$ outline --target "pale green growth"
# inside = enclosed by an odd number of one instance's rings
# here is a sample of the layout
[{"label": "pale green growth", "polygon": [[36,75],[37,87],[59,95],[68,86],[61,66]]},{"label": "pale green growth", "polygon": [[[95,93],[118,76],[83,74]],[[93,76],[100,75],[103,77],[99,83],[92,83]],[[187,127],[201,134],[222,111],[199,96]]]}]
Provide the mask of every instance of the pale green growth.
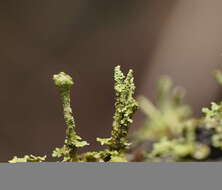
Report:
[{"label": "pale green growth", "polygon": [[[209,123],[207,124],[213,123],[214,125],[217,124],[217,125],[222,124],[222,123],[219,122],[222,122],[222,104],[218,104],[214,102],[211,103],[211,107],[210,109],[208,108],[204,108],[203,107],[202,112],[205,113],[205,122]],[[216,122],[218,123],[215,123]]]},{"label": "pale green growth", "polygon": [[184,94],[185,94],[184,90],[180,87],[172,88],[172,82],[170,78],[166,77],[162,77],[158,82],[157,89],[157,95],[156,104],[153,104],[151,101],[144,97],[139,97],[140,108],[144,112],[147,117],[147,120],[144,125],[137,134],[137,138],[142,140],[143,139],[151,138],[152,139],[159,139],[165,136],[172,137],[180,135],[183,128],[184,122],[190,119],[191,113],[192,113],[191,108],[183,103]]},{"label": "pale green growth", "polygon": [[[218,103],[212,102],[211,104],[211,108],[203,108],[202,111],[205,115],[203,122],[206,126],[208,128],[213,129],[215,133],[212,137],[212,142],[213,146],[222,148],[222,102]],[[222,84],[222,72],[219,70],[218,70],[214,72],[214,76],[217,81],[221,86]]]},{"label": "pale green growth", "polygon": [[98,153],[100,152],[88,152],[84,154],[83,153],[82,157],[79,158],[80,162],[104,162],[101,158],[100,154]]},{"label": "pale green growth", "polygon": [[[157,97],[155,105],[150,101],[144,97],[139,97],[140,107],[147,117],[147,121],[144,125],[136,135],[139,142],[148,139],[155,141],[153,148],[150,153],[147,153],[148,161],[181,161],[189,159],[204,160],[209,156],[210,152],[210,147],[207,145],[196,141],[197,136],[196,131],[198,125],[202,124],[200,120],[191,118],[191,114],[192,112],[189,106],[183,103],[184,94],[184,90],[180,87],[172,88],[172,81],[167,77],[163,77],[158,81],[157,92]],[[216,107],[214,104],[214,110]]]},{"label": "pale green growth", "polygon": [[219,71],[215,71],[214,74],[215,79],[217,80],[220,85],[222,85],[222,72],[218,70]]},{"label": "pale green growth", "polygon": [[41,156],[27,155],[22,158],[19,158],[15,156],[12,160],[9,161],[9,163],[17,163],[32,162],[41,162],[45,161],[46,157],[47,156],[39,157]]},{"label": "pale green growth", "polygon": [[[211,150],[218,149],[222,149],[222,103],[212,103],[210,108],[203,108],[204,117],[200,119],[191,119],[191,108],[183,103],[184,91],[180,88],[172,88],[172,82],[168,77],[164,77],[158,82],[157,95],[157,100],[155,104],[143,97],[139,97],[140,106],[142,110],[147,116],[147,120],[144,126],[135,137],[142,143],[149,141],[152,148],[139,150],[147,161],[161,162],[166,161],[182,161],[205,160],[211,158]],[[53,76],[54,83],[59,90],[62,102],[65,122],[66,126],[66,136],[63,148],[56,148],[51,155],[54,157],[62,157],[63,161],[92,162],[126,162],[132,158],[130,154],[126,154],[130,144],[127,136],[130,125],[133,121],[132,118],[139,105],[134,98],[135,88],[133,73],[131,69],[125,77],[119,66],[115,67],[114,76],[115,83],[114,88],[116,97],[114,119],[112,127],[111,138],[96,138],[103,145],[107,145],[109,148],[98,152],[89,152],[79,155],[77,153],[77,149],[88,145],[87,141],[82,141],[80,136],[76,135],[76,127],[70,103],[70,92],[71,88],[74,83],[71,77],[63,72]],[[15,157],[8,163],[31,162],[44,162],[47,156],[41,156],[27,155],[21,158]],[[222,85],[222,71],[215,71],[215,79]]]},{"label": "pale green growth", "polygon": [[159,142],[154,144],[153,150],[150,154],[148,158],[154,161],[158,159],[161,159],[167,161],[173,161],[177,160],[181,157],[186,157],[184,156],[189,155],[193,148],[193,147],[188,144],[185,144],[179,143],[174,140],[168,140],[167,137],[163,137]]},{"label": "pale green growth", "polygon": [[217,148],[221,148],[222,150],[222,103],[219,104],[215,103],[211,103],[211,109],[207,108],[203,108],[202,110],[204,114],[205,112],[205,118],[203,119],[203,123],[205,124],[208,129],[212,129],[214,132],[214,134],[212,136],[212,145]]},{"label": "pale green growth", "polygon": [[77,148],[85,146],[89,144],[85,141],[81,141],[81,137],[76,134],[76,127],[71,107],[70,102],[70,91],[71,87],[74,83],[71,77],[72,76],[70,76],[63,72],[53,76],[53,79],[56,86],[59,90],[63,106],[64,117],[66,126],[66,137],[64,145],[62,148],[56,148],[53,152],[52,156],[55,157],[63,157],[63,161],[77,161],[78,159],[77,152]]},{"label": "pale green growth", "polygon": [[129,147],[129,145],[127,137],[130,124],[133,122],[132,117],[138,107],[138,104],[134,98],[135,88],[134,79],[132,70],[129,70],[127,77],[126,75],[125,77],[120,68],[120,66],[116,66],[114,72],[114,76],[115,84],[114,86],[116,99],[115,106],[115,112],[113,117],[114,121],[113,121],[111,137],[110,138],[100,139],[102,138],[97,138],[97,142],[98,141],[103,145],[108,145],[110,151],[114,151],[123,152]]},{"label": "pale green growth", "polygon": [[114,150],[106,150],[108,149],[101,151],[99,153],[100,158],[105,162],[127,162],[127,160],[125,156],[124,152],[122,152]]},{"label": "pale green growth", "polygon": [[109,150],[105,149],[106,150],[103,150],[99,152],[88,152],[83,155],[82,158],[80,156],[80,161],[83,162],[127,162],[127,160],[124,153],[117,151],[113,150]]},{"label": "pale green growth", "polygon": [[217,148],[221,148],[222,150],[222,132],[219,132],[219,133],[212,136],[212,145]]},{"label": "pale green growth", "polygon": [[170,140],[166,138],[168,137],[163,137],[160,141],[154,144],[153,151],[149,154],[148,155],[148,161],[182,161],[189,157],[198,160],[202,160],[208,157],[209,153],[210,155],[210,150],[208,146],[204,144],[197,143],[193,141],[193,142],[188,141],[184,138],[177,138]]}]

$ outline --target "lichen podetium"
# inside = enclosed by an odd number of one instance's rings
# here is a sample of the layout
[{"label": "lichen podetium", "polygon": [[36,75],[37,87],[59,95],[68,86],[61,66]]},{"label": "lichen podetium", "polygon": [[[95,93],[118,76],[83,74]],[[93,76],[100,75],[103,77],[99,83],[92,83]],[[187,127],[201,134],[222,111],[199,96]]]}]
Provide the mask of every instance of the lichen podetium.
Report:
[{"label": "lichen podetium", "polygon": [[135,87],[133,74],[133,70],[129,70],[129,71],[127,75],[125,77],[120,68],[120,66],[116,66],[114,72],[114,78],[115,82],[114,86],[116,99],[115,106],[115,112],[113,117],[114,121],[113,121],[111,137],[109,138],[101,139],[103,138],[97,138],[97,142],[98,140],[102,145],[106,145],[110,148],[109,149],[114,151],[123,152],[129,147],[128,138],[127,140],[128,131],[130,124],[133,122],[132,117],[138,107],[138,102],[134,99]]},{"label": "lichen podetium", "polygon": [[58,74],[53,76],[53,79],[56,86],[59,90],[59,91],[63,106],[64,117],[66,126],[66,136],[64,146],[61,148],[56,148],[53,152],[52,156],[55,157],[63,157],[63,161],[78,161],[77,150],[77,148],[85,146],[89,144],[85,141],[81,141],[81,137],[77,135],[75,130],[76,128],[75,121],[73,116],[72,109],[70,103],[71,102],[70,97],[70,91],[71,87],[74,83],[71,77],[67,74],[63,72],[61,72]]}]

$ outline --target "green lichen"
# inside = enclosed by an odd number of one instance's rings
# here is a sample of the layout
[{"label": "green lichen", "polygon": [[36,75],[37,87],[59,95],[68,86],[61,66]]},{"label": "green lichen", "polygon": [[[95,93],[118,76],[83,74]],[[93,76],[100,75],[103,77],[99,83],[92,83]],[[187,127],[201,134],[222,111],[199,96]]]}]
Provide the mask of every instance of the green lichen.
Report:
[{"label": "green lichen", "polygon": [[[147,153],[147,161],[175,161],[196,160],[206,160],[211,154],[212,148],[221,149],[222,151],[222,103],[211,103],[211,108],[203,108],[202,111],[205,115],[201,118],[197,119],[190,119],[188,113],[183,105],[175,104],[171,104],[174,102],[181,102],[179,101],[169,101],[167,94],[169,95],[170,83],[165,81],[165,86],[164,81],[162,81],[162,90],[160,89],[158,97],[159,105],[158,109],[146,99],[142,99],[142,104],[141,106],[144,111],[149,117],[148,124],[146,125],[150,128],[143,128],[144,132],[153,134],[145,138],[149,138],[153,135],[157,140],[154,144],[152,151]],[[214,75],[219,84],[222,84],[222,71],[215,71]],[[174,120],[177,119],[177,122],[173,122],[169,117],[164,117],[165,113],[170,110],[173,117],[174,115]],[[152,131],[160,131],[165,132],[160,135],[160,139],[158,140],[158,134]],[[170,134],[175,133],[171,135],[165,131],[159,130],[162,129],[170,129]],[[200,137],[197,131],[204,133]],[[179,131],[175,129],[175,126],[179,127]],[[158,126],[163,126],[161,127],[158,130]],[[176,130],[178,133],[175,134]],[[165,107],[166,109],[162,109]],[[181,109],[182,111],[178,111]],[[171,106],[176,105],[178,106]]]},{"label": "green lichen", "polygon": [[102,145],[106,145],[109,147],[110,151],[114,151],[123,152],[128,148],[130,144],[128,141],[128,137],[127,137],[130,124],[133,122],[132,117],[138,107],[138,104],[134,98],[135,88],[134,79],[132,70],[129,70],[129,71],[126,77],[124,75],[120,69],[120,66],[116,66],[114,72],[114,76],[115,84],[114,86],[116,99],[115,106],[115,112],[113,117],[114,121],[113,121],[111,137],[109,138],[97,138],[97,142],[98,140]]},{"label": "green lichen", "polygon": [[71,87],[74,83],[71,77],[72,76],[70,76],[63,72],[53,76],[53,79],[56,86],[59,90],[59,91],[63,106],[64,117],[66,126],[66,136],[64,144],[65,145],[61,148],[56,148],[53,152],[52,156],[55,157],[63,157],[63,161],[77,161],[78,159],[77,152],[77,148],[83,147],[89,144],[85,141],[81,141],[81,137],[76,134],[76,127],[70,103],[70,91]]},{"label": "green lichen", "polygon": [[[65,139],[64,146],[60,148],[55,148],[51,156],[59,158],[62,157],[62,161],[75,162],[126,162],[127,160],[125,154],[126,149],[128,148],[129,144],[127,137],[128,133],[129,125],[133,122],[132,117],[138,106],[137,102],[133,97],[135,90],[134,79],[132,70],[129,71],[126,77],[124,75],[121,71],[119,65],[115,69],[114,79],[115,77],[115,86],[114,86],[116,94],[115,112],[113,118],[114,118],[112,130],[111,137],[106,139],[102,139],[98,138],[97,140],[101,142],[102,145],[108,145],[109,149],[105,149],[101,151],[97,152],[87,152],[81,155],[77,154],[77,149],[85,146],[89,144],[85,141],[82,141],[80,136],[77,135],[76,130],[76,126],[72,111],[71,106],[70,94],[71,88],[74,83],[70,76],[63,72],[53,76],[53,78],[55,85],[58,89],[62,101],[64,117],[66,128],[66,135]],[[32,155],[21,158],[15,157],[9,161],[10,163],[23,162],[40,162],[44,161],[46,157],[37,157]]]},{"label": "green lichen", "polygon": [[18,158],[16,155],[11,161],[10,159],[9,163],[16,163],[31,162],[41,162],[45,161],[46,157],[47,156],[39,157],[41,156],[27,155],[22,158]]},{"label": "green lichen", "polygon": [[81,162],[127,162],[127,160],[124,153],[119,151],[104,149],[106,150],[104,150],[97,152],[88,152],[84,154],[83,155],[80,159]]},{"label": "green lichen", "polygon": [[214,72],[214,76],[217,81],[221,86],[222,84],[222,72],[219,70],[218,70]]},{"label": "green lichen", "polygon": [[203,122],[204,123],[206,128],[213,131],[213,134],[211,139],[212,141],[212,145],[216,148],[221,148],[222,150],[222,102],[218,104],[213,102],[212,104],[211,102],[211,108],[203,108],[202,110],[205,115],[205,119],[204,117]]},{"label": "green lichen", "polygon": [[100,152],[88,152],[86,153],[81,156],[80,156],[79,160],[81,161],[79,162],[104,162],[104,161],[101,157],[99,153]]},{"label": "green lichen", "polygon": [[208,108],[203,108],[202,111],[205,115],[205,121],[209,126],[214,127],[222,124],[221,121],[222,123],[222,103],[218,104],[214,102],[211,103],[211,107],[210,109]]},{"label": "green lichen", "polygon": [[170,140],[166,138],[168,137],[163,137],[159,142],[155,143],[153,147],[153,151],[148,155],[148,157],[150,161],[159,161],[157,160],[166,161],[173,161],[177,160],[181,157],[185,156],[191,152],[193,147],[188,144],[181,143],[174,141],[176,140]]},{"label": "green lichen", "polygon": [[156,103],[154,104],[149,100],[143,96],[139,97],[140,107],[144,114],[146,115],[147,119],[142,128],[136,133],[136,138],[141,140],[149,138],[152,139],[160,139],[165,136],[170,138],[181,135],[183,124],[188,120],[189,120],[192,112],[189,106],[183,103],[184,91],[181,87],[172,88],[172,80],[168,77],[162,77],[158,82],[157,88]]},{"label": "green lichen", "polygon": [[[155,141],[150,152],[146,152],[147,161],[176,161],[199,160],[207,160],[211,154],[212,148],[222,148],[222,104],[212,103],[211,109],[205,108],[202,109],[205,114],[203,118],[191,118],[191,109],[186,105],[182,103],[183,94],[181,90],[177,88],[172,89],[172,83],[169,78],[163,78],[158,82],[157,100],[156,105],[152,104],[149,100],[143,97],[139,99],[141,109],[147,115],[147,120],[144,125],[136,135],[137,141],[142,142],[145,140],[150,140]],[[222,72],[217,71],[215,75],[217,80],[222,81]],[[202,132],[208,136],[198,136],[198,131]]]},{"label": "green lichen", "polygon": [[[202,110],[205,115],[205,117],[203,121],[207,129],[213,131],[214,134],[212,136],[212,144],[215,148],[219,148],[222,149],[222,102],[218,103],[212,102],[211,104],[211,108],[203,108]],[[221,86],[222,84],[222,72],[218,70],[214,72],[214,76],[217,81]]]},{"label": "green lichen", "polygon": [[203,160],[207,158],[210,153],[210,149],[207,145],[199,143],[192,141],[193,142],[188,141],[184,138],[167,139],[167,137],[163,137],[160,141],[154,144],[153,151],[149,154],[148,155],[148,160],[146,161],[171,161],[175,162],[176,161],[197,160]]},{"label": "green lichen", "polygon": [[62,148],[56,148],[52,155],[55,157],[63,157],[63,161],[93,162],[123,162],[127,161],[124,152],[129,145],[127,137],[129,126],[132,122],[132,117],[138,106],[136,101],[133,97],[135,89],[133,74],[133,70],[130,70],[126,77],[123,74],[120,69],[120,65],[115,68],[115,86],[116,98],[114,119],[112,132],[111,137],[106,139],[102,139],[98,138],[97,140],[101,142],[102,145],[108,145],[109,149],[107,149],[97,152],[88,152],[81,155],[77,155],[77,148],[88,144],[84,141],[79,141],[82,139],[75,133],[75,128],[76,128],[70,105],[70,89],[73,84],[72,78],[68,75],[63,72],[53,77],[56,86],[58,87],[63,104],[64,115],[66,126],[66,137],[64,145]]},{"label": "green lichen", "polygon": [[178,161],[199,160],[203,160],[207,158],[209,156],[210,152],[210,148],[205,144],[198,142],[196,138],[196,127],[198,126],[199,122],[199,121],[194,119],[188,121],[183,125],[182,130],[182,134],[179,136],[171,138],[165,136],[155,143],[154,143],[152,151],[149,153],[147,153],[147,161],[174,161],[172,162]]},{"label": "green lichen", "polygon": [[101,157],[103,161],[108,162],[127,162],[127,160],[125,156],[124,152],[122,152],[114,150],[107,150],[106,148],[106,150],[99,152],[100,159]]},{"label": "green lichen", "polygon": [[[151,162],[176,161],[192,161],[197,160],[201,161],[210,159],[211,151],[219,150],[222,156],[222,102],[218,103],[211,103],[211,107],[202,109],[204,116],[200,118],[191,117],[191,108],[183,103],[184,92],[180,87],[172,88],[172,82],[168,77],[164,77],[158,82],[157,95],[157,100],[155,104],[143,97],[139,97],[140,106],[142,110],[146,115],[147,119],[144,125],[134,137],[139,142],[149,142],[149,150],[143,149],[137,150],[137,155],[145,161]],[[71,108],[70,95],[71,88],[74,83],[70,76],[63,72],[53,76],[54,82],[59,91],[62,102],[66,129],[66,135],[63,147],[55,149],[52,154],[53,157],[62,158],[62,161],[75,162],[126,162],[130,160],[136,161],[130,153],[134,147],[129,150],[130,144],[128,138],[128,133],[130,125],[133,121],[132,117],[139,105],[134,98],[135,88],[134,79],[132,70],[125,76],[118,65],[114,71],[114,78],[115,82],[114,87],[116,99],[113,120],[111,138],[96,138],[101,144],[109,147],[97,152],[87,152],[82,154],[78,154],[78,149],[89,144],[85,141],[82,141],[81,137],[77,135],[75,122]],[[45,162],[46,156],[27,155],[21,158],[15,156],[9,163],[28,162]],[[214,76],[218,82],[222,85],[222,71],[216,71]]]}]

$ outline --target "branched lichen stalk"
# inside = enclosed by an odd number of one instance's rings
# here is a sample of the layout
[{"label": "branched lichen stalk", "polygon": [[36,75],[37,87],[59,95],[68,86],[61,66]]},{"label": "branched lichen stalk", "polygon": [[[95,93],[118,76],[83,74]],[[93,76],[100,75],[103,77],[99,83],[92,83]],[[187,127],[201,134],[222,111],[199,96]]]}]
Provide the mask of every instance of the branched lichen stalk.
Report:
[{"label": "branched lichen stalk", "polygon": [[58,148],[53,152],[53,156],[55,157],[59,157],[63,156],[64,157],[63,161],[77,161],[77,156],[76,152],[78,147],[82,147],[89,144],[85,141],[81,141],[81,137],[77,135],[75,130],[76,128],[75,122],[72,111],[70,103],[70,91],[71,87],[74,83],[71,77],[65,73],[63,72],[53,76],[53,79],[56,86],[59,90],[63,106],[64,117],[66,126],[66,137],[64,146],[62,148]]},{"label": "branched lichen stalk", "polygon": [[134,79],[132,70],[129,70],[129,71],[126,77],[124,75],[120,69],[120,66],[116,66],[114,72],[114,76],[115,84],[114,86],[116,99],[115,106],[115,112],[113,117],[114,121],[113,121],[111,137],[105,139],[97,138],[97,141],[101,142],[102,145],[108,145],[110,149],[111,150],[121,151],[120,152],[127,150],[126,149],[129,145],[127,137],[130,124],[133,122],[132,117],[138,107],[138,104],[134,98],[135,88]]}]

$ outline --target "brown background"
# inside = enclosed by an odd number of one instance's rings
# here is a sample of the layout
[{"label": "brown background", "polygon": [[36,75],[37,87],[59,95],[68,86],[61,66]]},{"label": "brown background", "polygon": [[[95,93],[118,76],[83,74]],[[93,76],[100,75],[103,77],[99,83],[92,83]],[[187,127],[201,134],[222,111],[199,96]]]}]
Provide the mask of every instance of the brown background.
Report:
[{"label": "brown background", "polygon": [[[152,98],[154,83],[161,74],[170,74],[175,82],[185,87],[188,91],[187,102],[193,105],[197,116],[201,106],[208,105],[211,100],[217,100],[219,92],[218,86],[211,77],[210,72],[220,67],[221,59],[222,31],[221,12],[222,4],[220,0],[205,1],[201,0],[126,0],[120,1],[88,0],[22,0],[18,1],[12,0],[0,0],[0,62],[1,66],[0,73],[1,89],[0,100],[0,161],[5,161],[16,155],[21,156],[28,154],[50,155],[55,146],[61,146],[64,139],[64,125],[60,99],[51,79],[53,74],[61,71],[65,71],[72,75],[75,81],[75,85],[72,90],[72,104],[78,128],[79,134],[93,145],[83,150],[95,149],[99,148],[94,138],[108,136],[111,128],[113,108],[113,69],[115,65],[120,64],[125,72],[132,67],[135,71],[137,90],[137,94],[144,94]],[[137,114],[136,125],[141,124],[141,116]]]}]

